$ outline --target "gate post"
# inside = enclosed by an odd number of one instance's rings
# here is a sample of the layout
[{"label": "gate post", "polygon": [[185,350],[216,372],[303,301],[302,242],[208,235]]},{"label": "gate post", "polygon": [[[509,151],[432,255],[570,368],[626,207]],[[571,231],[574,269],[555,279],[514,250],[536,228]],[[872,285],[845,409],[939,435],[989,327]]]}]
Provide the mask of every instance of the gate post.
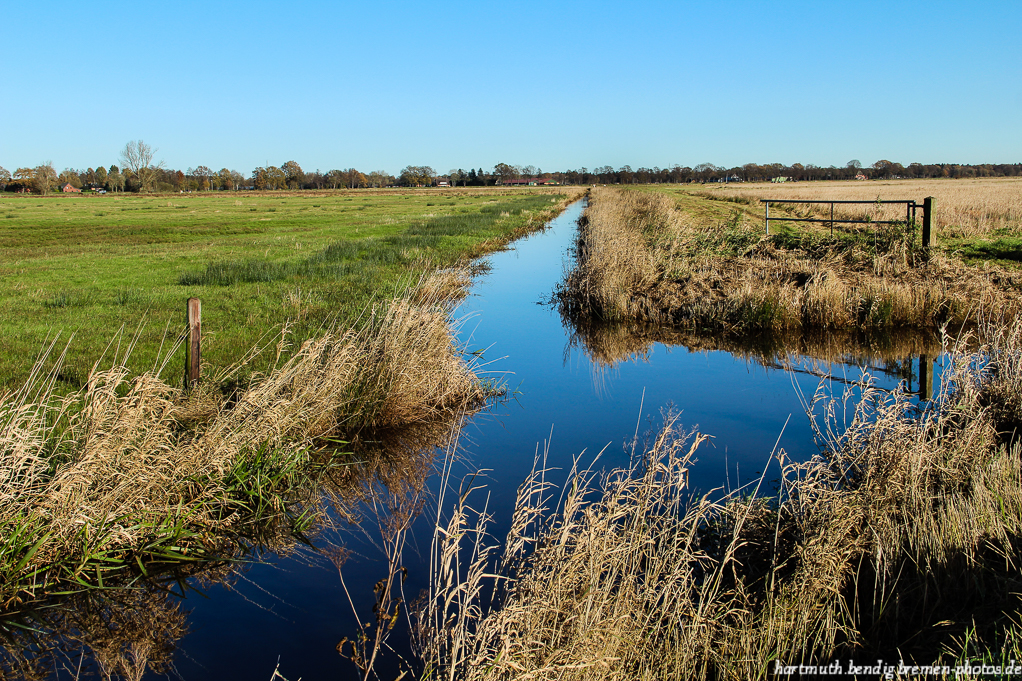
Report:
[{"label": "gate post", "polygon": [[925,197],[923,204],[923,218],[922,247],[929,248],[931,244],[931,228],[935,197]]}]

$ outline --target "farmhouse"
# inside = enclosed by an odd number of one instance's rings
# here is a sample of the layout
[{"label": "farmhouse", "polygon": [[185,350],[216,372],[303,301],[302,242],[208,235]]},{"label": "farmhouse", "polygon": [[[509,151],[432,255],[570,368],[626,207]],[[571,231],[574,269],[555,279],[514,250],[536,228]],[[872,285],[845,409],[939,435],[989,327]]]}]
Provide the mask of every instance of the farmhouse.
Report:
[{"label": "farmhouse", "polygon": [[81,189],[76,188],[69,183],[66,183],[61,186],[60,190],[64,193],[81,193]]}]

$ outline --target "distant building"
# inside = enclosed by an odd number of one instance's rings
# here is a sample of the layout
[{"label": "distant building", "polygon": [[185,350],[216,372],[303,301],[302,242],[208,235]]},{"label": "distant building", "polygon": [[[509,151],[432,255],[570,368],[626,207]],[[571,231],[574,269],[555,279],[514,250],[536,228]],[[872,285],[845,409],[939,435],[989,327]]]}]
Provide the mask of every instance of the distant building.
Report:
[{"label": "distant building", "polygon": [[866,180],[868,179],[866,175],[861,172],[859,172],[855,177],[856,180]]},{"label": "distant building", "polygon": [[64,193],[81,193],[81,189],[76,188],[69,183],[65,183],[65,184],[61,186],[60,190]]},{"label": "distant building", "polygon": [[449,179],[437,177],[435,182],[437,187],[450,187],[451,185]]}]

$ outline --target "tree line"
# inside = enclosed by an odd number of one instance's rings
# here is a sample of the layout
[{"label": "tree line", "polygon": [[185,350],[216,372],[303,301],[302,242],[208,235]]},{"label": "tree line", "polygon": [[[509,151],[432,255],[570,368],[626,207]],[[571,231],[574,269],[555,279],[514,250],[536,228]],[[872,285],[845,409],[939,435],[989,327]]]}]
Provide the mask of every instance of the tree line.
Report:
[{"label": "tree line", "polygon": [[739,166],[727,167],[704,163],[692,167],[679,165],[663,168],[600,167],[548,172],[531,165],[521,166],[498,162],[489,172],[482,168],[452,169],[443,176],[429,166],[406,166],[396,177],[383,170],[364,172],[354,168],[306,171],[293,159],[278,166],[256,167],[248,175],[225,167],[216,172],[204,164],[184,170],[169,169],[155,158],[156,149],[140,140],[127,143],[119,156],[120,164],[56,171],[51,161],[32,167],[21,167],[11,172],[0,166],[0,191],[48,194],[68,185],[80,190],[119,192],[167,192],[319,189],[445,186],[489,186],[523,182],[557,184],[618,184],[744,182],[766,181],[781,178],[791,181],[915,178],[962,178],[1022,176],[1022,164],[925,164],[914,162],[906,166],[884,159],[867,166],[854,159],[841,167],[794,163],[790,165],[749,163]]}]

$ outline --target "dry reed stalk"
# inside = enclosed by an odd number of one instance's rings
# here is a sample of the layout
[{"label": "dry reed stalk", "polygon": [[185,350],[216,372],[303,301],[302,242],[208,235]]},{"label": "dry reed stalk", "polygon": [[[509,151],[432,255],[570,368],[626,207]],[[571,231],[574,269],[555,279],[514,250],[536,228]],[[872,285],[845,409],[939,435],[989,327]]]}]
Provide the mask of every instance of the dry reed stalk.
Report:
[{"label": "dry reed stalk", "polygon": [[[361,428],[426,422],[455,411],[482,395],[471,367],[463,361],[449,322],[449,308],[444,301],[412,293],[372,312],[360,331],[330,331],[307,343],[265,376],[255,376],[230,400],[210,392],[186,396],[160,379],[160,367],[129,380],[128,351],[116,358],[112,369],[93,372],[85,389],[60,399],[52,396],[53,379],[60,366],[45,375],[38,367],[31,382],[0,399],[0,522],[6,544],[0,541],[0,599],[23,598],[46,586],[47,566],[66,566],[75,580],[88,573],[90,556],[125,556],[182,523],[196,531],[216,531],[233,525],[240,517],[226,486],[242,458],[256,452],[274,452],[274,465],[297,471],[308,463],[310,448],[320,438]],[[445,289],[424,281],[422,288]]]},{"label": "dry reed stalk", "polygon": [[[786,461],[783,452],[779,496],[763,499],[758,487],[720,498],[692,497],[686,474],[702,435],[681,436],[674,419],[668,419],[638,465],[600,477],[573,470],[560,504],[550,513],[551,495],[538,469],[521,487],[512,530],[495,573],[491,556],[496,547],[484,541],[488,514],[473,514],[466,493],[457,500],[449,523],[439,523],[434,548],[435,571],[430,600],[422,613],[420,635],[428,670],[437,677],[467,679],[767,678],[774,662],[815,664],[845,657],[891,656],[926,664],[970,655],[961,642],[971,635],[996,657],[1002,644],[992,623],[1018,609],[1018,538],[1022,529],[1022,452],[1010,425],[1020,417],[1016,389],[1022,382],[1022,326],[1017,319],[990,336],[978,352],[954,351],[953,374],[936,404],[921,415],[903,393],[889,397],[867,387],[849,424],[837,422],[835,408],[817,426],[826,454],[804,463]],[[809,413],[823,394],[805,400]]]},{"label": "dry reed stalk", "polygon": [[698,225],[665,195],[596,188],[580,226],[576,267],[566,278],[561,297],[564,313],[576,320],[628,320],[693,328],[713,328],[733,334],[791,329],[884,329],[910,327],[937,329],[946,324],[960,327],[979,306],[1003,309],[1010,315],[1022,310],[1016,290],[1022,283],[1017,276],[996,268],[967,268],[960,262],[935,253],[924,265],[901,234],[883,234],[883,244],[817,245],[813,241],[787,249],[784,236],[762,237],[748,228]]}]

